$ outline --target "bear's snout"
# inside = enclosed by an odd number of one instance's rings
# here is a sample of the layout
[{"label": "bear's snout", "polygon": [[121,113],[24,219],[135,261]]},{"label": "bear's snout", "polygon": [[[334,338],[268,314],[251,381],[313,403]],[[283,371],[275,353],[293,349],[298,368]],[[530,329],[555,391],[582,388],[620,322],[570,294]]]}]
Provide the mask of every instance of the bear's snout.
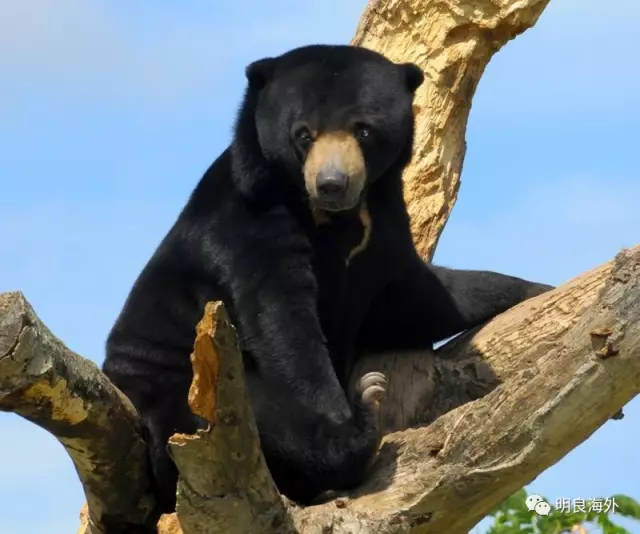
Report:
[{"label": "bear's snout", "polygon": [[334,168],[329,167],[321,170],[316,177],[316,186],[318,199],[320,202],[335,203],[341,204],[345,199],[348,189],[349,179],[348,175]]},{"label": "bear's snout", "polygon": [[330,211],[338,211],[351,209],[357,205],[364,187],[366,178],[366,169],[363,155],[358,143],[350,133],[340,131],[321,133],[314,142],[305,161],[304,172],[305,185],[312,202],[321,208]]}]

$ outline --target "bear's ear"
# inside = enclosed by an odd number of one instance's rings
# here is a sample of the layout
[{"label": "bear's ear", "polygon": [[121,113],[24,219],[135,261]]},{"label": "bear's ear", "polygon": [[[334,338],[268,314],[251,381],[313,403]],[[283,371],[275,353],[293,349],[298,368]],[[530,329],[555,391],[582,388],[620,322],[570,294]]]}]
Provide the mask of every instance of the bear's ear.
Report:
[{"label": "bear's ear", "polygon": [[271,77],[275,69],[276,58],[268,57],[253,62],[246,67],[245,74],[251,88],[259,90],[267,84]]},{"label": "bear's ear", "polygon": [[420,67],[413,63],[401,63],[400,66],[404,72],[407,88],[413,94],[422,84],[424,80],[424,73]]}]

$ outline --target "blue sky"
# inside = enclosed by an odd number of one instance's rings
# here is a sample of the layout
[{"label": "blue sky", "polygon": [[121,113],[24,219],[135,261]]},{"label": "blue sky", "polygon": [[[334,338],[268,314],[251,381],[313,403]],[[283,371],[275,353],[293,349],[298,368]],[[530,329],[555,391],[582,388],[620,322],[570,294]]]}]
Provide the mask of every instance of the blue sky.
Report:
[{"label": "blue sky", "polygon": [[[246,2],[190,2],[102,0],[0,1],[0,291],[21,289],[50,329],[74,350],[101,363],[105,338],[137,274],[174,220],[204,169],[228,145],[233,118],[244,86],[244,66],[252,60],[312,42],[346,43],[351,39],[365,0]],[[476,94],[468,128],[468,148],[459,200],[441,239],[435,261],[455,267],[492,269],[557,285],[613,257],[621,248],[640,244],[640,181],[637,176],[637,126],[640,120],[636,34],[640,5],[634,0],[619,0],[609,4],[596,0],[552,0],[536,27],[507,45],[489,64]],[[61,534],[75,531],[83,495],[71,463],[60,445],[47,433],[11,414],[0,416],[0,532]],[[622,492],[640,498],[637,444],[640,438],[640,400],[628,404],[624,421],[611,422],[532,483],[530,490],[555,498],[586,498]]]}]

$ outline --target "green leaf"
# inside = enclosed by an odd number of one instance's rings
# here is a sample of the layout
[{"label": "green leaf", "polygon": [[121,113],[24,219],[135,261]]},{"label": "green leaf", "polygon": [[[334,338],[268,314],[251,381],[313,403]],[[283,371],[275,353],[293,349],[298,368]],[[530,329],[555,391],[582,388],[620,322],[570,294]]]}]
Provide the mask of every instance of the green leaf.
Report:
[{"label": "green leaf", "polygon": [[[640,520],[640,504],[634,499],[625,495],[616,495],[607,499],[597,499],[603,502],[601,511],[596,511],[588,505],[585,512],[564,512],[552,506],[548,516],[539,516],[533,511],[529,511],[526,506],[527,491],[523,488],[506,499],[488,515],[494,517],[494,524],[488,529],[488,534],[565,534],[570,533],[573,526],[579,524],[597,526],[601,528],[602,534],[630,534],[627,530],[611,520],[610,516],[618,515]],[[550,502],[545,497],[540,495],[545,501]]]},{"label": "green leaf", "polygon": [[[615,504],[615,513],[626,517],[640,520],[640,504],[633,498],[623,495],[615,495],[610,498]],[[614,513],[613,506],[609,513]]]}]

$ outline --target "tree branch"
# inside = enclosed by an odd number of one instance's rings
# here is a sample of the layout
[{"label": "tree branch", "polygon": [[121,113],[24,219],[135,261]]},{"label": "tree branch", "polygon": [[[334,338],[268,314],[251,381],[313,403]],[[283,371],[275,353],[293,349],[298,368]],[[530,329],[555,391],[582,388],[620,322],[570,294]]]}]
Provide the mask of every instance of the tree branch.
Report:
[{"label": "tree branch", "polygon": [[90,510],[89,532],[93,534],[103,533],[117,525],[128,526],[132,533],[137,526],[148,526],[155,504],[146,473],[147,466],[146,445],[140,436],[137,412],[129,401],[92,362],[73,353],[49,332],[20,292],[0,293],[0,410],[14,412],[53,434],[62,444],[72,459],[83,486]]},{"label": "tree branch", "polygon": [[416,116],[415,146],[413,161],[404,171],[405,194],[415,243],[420,254],[426,259],[432,258],[439,238],[457,198],[466,146],[465,135],[472,98],[486,66],[494,54],[509,41],[535,24],[550,0],[370,0],[361,19],[351,43],[375,50],[398,62],[412,61],[422,67],[426,75],[425,82],[417,91],[414,101]]},{"label": "tree branch", "polygon": [[170,451],[180,473],[178,488],[177,513],[183,528],[190,534],[208,534],[214,532],[233,534],[293,533],[294,529],[282,499],[274,483],[261,450],[256,426],[245,385],[243,362],[234,330],[222,303],[207,303],[203,317],[198,325],[194,351],[191,358],[194,375],[189,400],[192,411],[206,421],[208,427],[194,435],[175,434],[169,441]]},{"label": "tree branch", "polygon": [[[353,495],[350,508],[374,520],[396,515],[422,527],[414,531],[422,533],[466,533],[488,512],[582,442],[640,392],[640,247],[621,252],[614,260],[554,290],[527,301],[502,314],[476,332],[459,337],[432,356],[434,386],[403,410],[411,423],[434,421],[429,427],[393,433],[386,438],[371,478]],[[387,420],[400,427],[402,423],[392,416],[410,379],[395,369],[388,372],[390,402],[385,405]],[[368,361],[358,372],[371,367],[380,370],[383,357],[377,362]],[[405,363],[416,362],[415,355],[407,355]],[[450,409],[461,401],[467,403]]]},{"label": "tree branch", "polygon": [[[170,449],[180,471],[178,514],[186,534],[201,532],[312,533],[465,533],[489,511],[583,441],[640,391],[640,247],[636,248],[553,291],[521,304],[473,332],[466,333],[437,351],[366,356],[353,372],[356,377],[368,370],[384,370],[389,380],[388,400],[383,405],[385,425],[394,433],[387,435],[369,478],[356,492],[317,506],[298,508],[279,496],[266,469],[244,387],[241,360],[232,328],[220,305],[210,305],[201,323],[193,355],[194,383],[190,396],[191,408],[207,422],[207,428],[193,436],[175,435]],[[427,79],[416,95],[416,147],[413,161],[405,173],[405,191],[415,240],[422,256],[431,257],[457,196],[465,149],[465,130],[473,93],[489,59],[508,41],[535,23],[549,0],[374,0],[369,3],[352,43],[380,51],[395,61],[414,61],[424,69]],[[147,527],[155,509],[147,478],[146,456],[135,409],[92,363],[71,352],[46,329],[20,293],[0,294],[0,409],[14,411],[56,435],[71,456],[87,496],[90,521],[81,528],[88,533],[129,531]],[[182,532],[175,514],[162,517],[159,529],[163,534]],[[405,431],[412,425],[430,424]]]},{"label": "tree branch", "polygon": [[[302,533],[459,533],[466,532],[491,509],[578,445],[640,392],[640,247],[621,252],[616,259],[554,290],[518,305],[473,333],[467,333],[429,356],[433,386],[406,414],[405,422],[391,418],[406,384],[391,373],[386,415],[396,425],[433,420],[429,426],[388,434],[367,481],[358,490],[318,506],[298,508],[279,496],[264,463],[252,414],[247,401],[240,356],[234,330],[219,304],[209,306],[199,329],[193,359],[195,375],[189,403],[209,425],[194,436],[174,435],[170,448],[181,473],[177,511],[185,533],[211,532]],[[144,524],[149,502],[135,412],[93,364],[68,350],[48,332],[19,293],[0,294],[0,407],[20,414],[56,435],[73,458],[87,495],[91,517],[98,531],[115,518],[122,524]],[[161,532],[180,532],[175,516],[163,519]],[[405,361],[415,361],[417,354],[408,354]],[[113,447],[114,440],[132,447]],[[391,361],[402,361],[404,356],[396,354]]]}]

